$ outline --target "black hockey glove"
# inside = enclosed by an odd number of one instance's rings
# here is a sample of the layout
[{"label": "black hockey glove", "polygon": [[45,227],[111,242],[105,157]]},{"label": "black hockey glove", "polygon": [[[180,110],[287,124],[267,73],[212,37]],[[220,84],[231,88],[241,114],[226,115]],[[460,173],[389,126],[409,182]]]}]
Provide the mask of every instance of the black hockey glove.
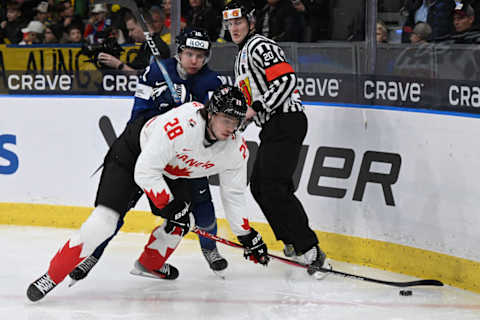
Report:
[{"label": "black hockey glove", "polygon": [[261,236],[257,231],[250,227],[251,233],[243,236],[237,236],[238,239],[244,247],[244,256],[247,260],[251,260],[255,263],[259,263],[263,265],[267,265],[269,261],[267,247],[263,240]]},{"label": "black hockey glove", "polygon": [[190,202],[174,199],[161,210],[154,212],[155,215],[160,215],[166,219],[166,224],[164,229],[167,233],[171,234],[176,232],[182,237],[188,233],[190,228],[190,222],[191,206]]}]

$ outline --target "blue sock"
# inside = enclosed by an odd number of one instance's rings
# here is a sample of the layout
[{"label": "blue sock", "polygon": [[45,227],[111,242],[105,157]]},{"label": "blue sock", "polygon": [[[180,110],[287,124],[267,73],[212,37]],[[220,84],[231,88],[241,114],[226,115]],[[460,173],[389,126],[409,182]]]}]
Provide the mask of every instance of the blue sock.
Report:
[{"label": "blue sock", "polygon": [[[193,209],[193,213],[195,220],[196,225],[201,229],[212,234],[217,235],[217,226],[215,214],[213,205],[212,201],[206,201],[195,205]],[[199,240],[201,248],[211,250],[216,248],[216,241],[200,236],[199,235]]]}]

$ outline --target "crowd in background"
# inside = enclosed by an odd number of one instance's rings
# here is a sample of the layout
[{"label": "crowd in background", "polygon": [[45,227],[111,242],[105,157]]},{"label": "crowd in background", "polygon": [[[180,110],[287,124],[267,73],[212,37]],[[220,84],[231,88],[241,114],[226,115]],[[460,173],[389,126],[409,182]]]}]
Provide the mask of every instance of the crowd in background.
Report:
[{"label": "crowd in background", "polygon": [[[93,43],[103,42],[106,37],[115,37],[118,44],[132,43],[137,41],[127,25],[128,10],[116,4],[95,4],[90,0],[9,0],[1,2],[0,33],[0,43],[10,44]],[[365,1],[336,0],[259,0],[254,2],[256,9],[256,32],[280,42],[357,41],[365,40]],[[454,43],[480,43],[480,31],[476,24],[480,11],[480,0],[378,0],[378,12],[392,10],[396,19],[383,19],[380,13],[377,25],[377,41],[385,43],[397,42],[393,32],[400,35],[398,42],[409,42],[418,43],[444,41],[450,41]],[[200,27],[207,30],[211,41],[221,42],[230,41],[229,36],[222,26],[222,9],[229,0],[181,0],[181,27]],[[168,45],[170,42],[170,14],[172,0],[137,0],[137,4],[149,18],[150,26]]]}]

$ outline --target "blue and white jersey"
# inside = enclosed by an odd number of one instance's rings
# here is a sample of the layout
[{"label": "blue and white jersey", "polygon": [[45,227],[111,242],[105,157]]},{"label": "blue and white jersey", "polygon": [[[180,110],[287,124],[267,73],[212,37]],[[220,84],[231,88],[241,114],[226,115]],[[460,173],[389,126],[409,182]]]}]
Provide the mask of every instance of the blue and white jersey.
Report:
[{"label": "blue and white jersey", "polygon": [[218,73],[213,71],[206,65],[195,75],[188,76],[186,80],[182,79],[178,73],[177,68],[178,61],[174,58],[169,58],[161,61],[162,62],[177,90],[182,85],[186,88],[186,92],[180,93],[183,102],[179,104],[175,104],[161,71],[154,60],[140,77],[135,94],[134,104],[129,122],[130,122],[141,116],[151,117],[165,112],[186,102],[195,101],[205,104],[214,90],[222,84]]}]

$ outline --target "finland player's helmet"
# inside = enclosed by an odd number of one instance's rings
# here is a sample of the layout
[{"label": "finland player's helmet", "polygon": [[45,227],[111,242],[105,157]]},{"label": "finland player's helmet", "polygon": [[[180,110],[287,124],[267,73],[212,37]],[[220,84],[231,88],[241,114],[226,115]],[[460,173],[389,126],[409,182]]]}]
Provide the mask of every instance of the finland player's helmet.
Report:
[{"label": "finland player's helmet", "polygon": [[255,9],[249,1],[233,0],[227,4],[224,9],[223,14],[223,20],[226,21],[232,19],[244,17],[246,18],[248,22],[255,22]]},{"label": "finland player's helmet", "polygon": [[241,125],[245,119],[247,111],[247,104],[244,96],[242,92],[236,87],[228,85],[222,85],[214,91],[206,107],[209,113],[215,114],[220,112],[238,119]]},{"label": "finland player's helmet", "polygon": [[188,48],[191,49],[201,50],[206,52],[206,62],[210,57],[211,45],[207,31],[203,29],[199,28],[193,28],[189,29],[185,28],[176,38],[177,52],[179,55],[183,50]]}]

